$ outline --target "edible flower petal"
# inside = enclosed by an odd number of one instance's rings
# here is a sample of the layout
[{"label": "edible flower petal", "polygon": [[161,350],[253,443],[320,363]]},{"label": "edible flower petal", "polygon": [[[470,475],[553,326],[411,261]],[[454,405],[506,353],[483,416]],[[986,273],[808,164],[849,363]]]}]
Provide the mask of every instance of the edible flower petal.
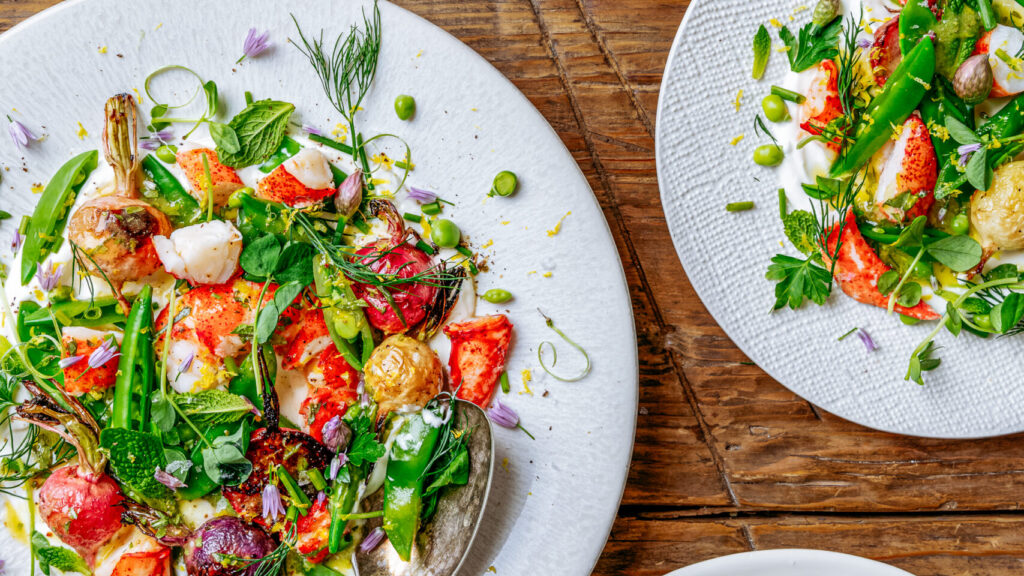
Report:
[{"label": "edible flower petal", "polygon": [[857,334],[860,339],[864,344],[868,352],[871,352],[877,350],[877,346],[872,339],[868,333],[862,329],[858,330]]},{"label": "edible flower petal", "polygon": [[315,135],[323,137],[324,136],[323,132],[319,129],[311,125],[307,125],[302,126],[302,130],[308,134]]},{"label": "edible flower petal", "polygon": [[193,362],[195,358],[195,352],[190,352],[189,356],[179,365],[175,379],[179,377],[184,373],[189,371]]},{"label": "edible flower petal", "polygon": [[368,534],[360,544],[359,551],[364,553],[369,552],[377,548],[383,541],[385,537],[385,532],[381,527],[377,527]]},{"label": "edible flower petal", "polygon": [[519,416],[513,409],[501,403],[499,399],[495,398],[494,405],[488,410],[487,414],[493,422],[505,428],[514,429],[519,425]]},{"label": "edible flower petal", "polygon": [[285,515],[286,511],[283,505],[279,490],[275,484],[269,483],[264,488],[262,492],[262,517],[269,521],[273,521],[279,516]]},{"label": "edible flower petal", "polygon": [[186,484],[168,472],[159,468],[154,471],[154,479],[170,489],[173,490],[186,487]]},{"label": "edible flower petal", "polygon": [[273,45],[269,41],[269,30],[260,34],[256,28],[252,28],[248,31],[243,48],[243,56],[235,63],[240,63],[247,58],[253,58],[259,56]]},{"label": "edible flower petal", "polygon": [[29,146],[31,142],[39,140],[38,139],[31,130],[21,123],[8,117],[9,123],[9,132],[12,139],[20,149]]},{"label": "edible flower petal", "polygon": [[40,285],[41,289],[45,292],[49,292],[55,289],[58,285],[63,274],[64,266],[55,264],[42,264],[36,274],[36,278]]},{"label": "edible flower petal", "polygon": [[62,358],[59,362],[59,366],[61,369],[65,369],[76,364],[85,358],[85,356],[79,355],[74,355],[66,358]]},{"label": "edible flower petal", "polygon": [[433,202],[437,199],[437,194],[433,192],[426,190],[410,186],[408,189],[409,191],[409,196],[421,204],[425,204]]},{"label": "edible flower petal", "polygon": [[335,415],[322,427],[322,434],[325,445],[331,452],[336,453],[340,450],[346,447],[349,434],[349,430],[346,430],[347,426],[342,420],[339,415]]},{"label": "edible flower petal", "polygon": [[20,249],[22,245],[24,240],[24,236],[17,229],[11,239],[11,249],[12,255],[16,255]]},{"label": "edible flower petal", "polygon": [[347,454],[341,453],[336,456],[332,461],[329,468],[327,478],[332,481],[335,479],[340,471],[341,466],[348,462]]},{"label": "edible flower petal", "polygon": [[108,338],[97,348],[90,354],[88,362],[89,367],[95,369],[101,367],[111,360],[121,355],[117,352],[116,341],[112,338]]},{"label": "edible flower petal", "polygon": [[139,147],[145,150],[152,151],[156,150],[162,145],[159,140],[153,139],[144,138],[139,141]]},{"label": "edible flower petal", "polygon": [[982,144],[978,143],[969,144],[963,145],[957,148],[957,153],[960,155],[959,162],[961,166],[965,166],[967,163],[971,155],[981,149]]}]

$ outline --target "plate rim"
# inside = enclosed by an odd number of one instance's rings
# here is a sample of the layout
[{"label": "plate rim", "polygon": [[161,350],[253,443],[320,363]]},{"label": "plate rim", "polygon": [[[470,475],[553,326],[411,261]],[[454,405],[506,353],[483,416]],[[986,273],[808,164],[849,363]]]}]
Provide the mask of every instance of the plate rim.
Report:
[{"label": "plate rim", "polygon": [[[803,560],[808,561],[834,561],[847,563],[849,568],[880,568],[884,571],[877,576],[914,576],[913,574],[895,566],[860,556],[834,551],[816,549],[796,548],[781,548],[766,550],[756,550],[732,554],[713,558],[678,569],[664,576],[687,576],[692,570],[710,568],[741,568],[745,566],[732,566],[737,562],[745,562],[752,558],[763,559],[767,562],[779,563]],[[774,563],[766,568],[776,567]]]},{"label": "plate rim", "polygon": [[[609,541],[628,482],[635,448],[640,400],[640,373],[639,348],[635,313],[631,298],[631,290],[626,274],[624,260],[618,249],[615,235],[594,190],[582,168],[551,123],[518,86],[484,56],[446,29],[413,11],[390,0],[378,0],[390,9],[398,10],[430,27],[449,38],[468,54],[490,69],[520,99],[525,111],[530,111],[542,120],[546,130],[557,141],[561,151],[572,165],[578,178],[585,183],[589,191],[588,200],[596,210],[609,240],[611,250],[618,268],[618,277],[624,292],[625,300],[622,304],[629,312],[629,334],[632,345],[624,348],[631,356],[631,398],[629,403],[633,407],[629,421],[630,433],[624,461],[620,463],[620,477],[617,488],[611,491],[618,496],[613,501],[609,497],[604,528],[597,533],[605,536],[599,541],[594,538],[591,564],[585,573],[589,574],[597,566]],[[10,28],[0,33],[0,47],[5,39],[62,11],[94,0],[64,0],[22,19]]]}]

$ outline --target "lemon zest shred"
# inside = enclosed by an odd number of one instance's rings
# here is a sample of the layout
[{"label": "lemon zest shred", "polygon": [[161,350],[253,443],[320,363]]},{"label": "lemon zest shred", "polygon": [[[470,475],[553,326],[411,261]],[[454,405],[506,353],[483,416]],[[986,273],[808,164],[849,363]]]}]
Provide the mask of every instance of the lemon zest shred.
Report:
[{"label": "lemon zest shred", "polygon": [[89,135],[87,131],[84,127],[81,122],[77,122],[78,128],[76,133],[77,137],[81,140],[83,140]]},{"label": "lemon zest shred", "polygon": [[547,231],[547,236],[552,237],[559,234],[562,224],[567,217],[573,213],[569,210],[566,214],[561,217],[553,228],[553,229]]},{"label": "lemon zest shred", "polygon": [[736,146],[739,142],[743,140],[745,136],[745,134],[740,134],[740,135],[734,138],[730,143],[731,146]]}]

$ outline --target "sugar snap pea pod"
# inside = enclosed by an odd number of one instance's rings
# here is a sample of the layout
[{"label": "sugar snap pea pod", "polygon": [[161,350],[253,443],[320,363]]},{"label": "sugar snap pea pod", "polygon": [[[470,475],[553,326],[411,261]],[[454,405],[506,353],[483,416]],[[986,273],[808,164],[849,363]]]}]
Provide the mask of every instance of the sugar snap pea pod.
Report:
[{"label": "sugar snap pea pod", "polygon": [[70,209],[86,180],[97,165],[98,153],[95,149],[75,156],[61,167],[46,186],[30,219],[25,234],[25,240],[22,248],[21,279],[22,285],[27,285],[35,273],[38,265],[51,253],[55,252],[63,241],[63,231],[70,214]]},{"label": "sugar snap pea pod", "polygon": [[973,127],[974,117],[972,110],[956,94],[948,80],[936,75],[931,89],[922,101],[919,108],[922,118],[929,130],[936,155],[940,163],[948,160],[959,145],[955,140],[947,135],[944,130],[947,117],[952,117],[969,127]]},{"label": "sugar snap pea pod", "polygon": [[899,41],[901,53],[906,56],[918,43],[937,23],[935,15],[927,5],[919,2],[908,2],[900,12],[898,21],[899,31]]},{"label": "sugar snap pea pod", "polygon": [[118,300],[113,297],[100,297],[93,300],[71,300],[53,303],[49,306],[38,310],[25,317],[25,326],[36,326],[51,327],[54,319],[62,326],[81,326],[90,327],[124,322],[125,318],[124,313],[118,310]]},{"label": "sugar snap pea pod", "polygon": [[991,136],[998,139],[1018,135],[1024,130],[1024,94],[1020,94],[987,121],[978,127],[977,132],[978,136]]},{"label": "sugar snap pea pod", "polygon": [[316,255],[313,262],[313,273],[317,296],[325,306],[323,313],[329,333],[339,352],[356,370],[361,370],[370,355],[366,351],[368,339],[371,353],[373,345],[372,333],[369,329],[369,325],[347,278],[342,274],[331,274],[324,264],[323,256]]},{"label": "sugar snap pea pod", "polygon": [[286,218],[288,209],[284,205],[259,199],[247,194],[241,194],[232,197],[239,203],[237,226],[247,243],[248,243],[263,235],[270,233],[276,235],[282,241],[288,239],[307,243],[308,237],[303,229],[299,226],[289,226]]},{"label": "sugar snap pea pod", "polygon": [[[258,390],[253,359],[251,354],[238,366],[239,372],[229,383],[229,391],[234,394],[244,396],[258,406],[262,405],[263,401]],[[267,363],[271,381],[276,379],[277,363],[272,346],[262,346],[262,350]]]},{"label": "sugar snap pea pod", "polygon": [[830,171],[832,177],[844,176],[856,171],[870,160],[871,156],[889,140],[893,126],[901,126],[920,103],[930,86],[935,70],[935,53],[933,41],[926,36],[902,61],[890,77],[883,90],[869,105],[856,135],[856,140],[849,150],[834,163]]},{"label": "sugar snap pea pod", "polygon": [[[430,463],[439,435],[439,428],[428,425],[421,412],[409,416],[398,430],[387,466],[384,490],[384,527],[390,541],[400,558],[406,561],[410,560],[411,552],[420,523],[424,475]],[[443,417],[436,411],[438,420]],[[430,405],[423,410],[433,410]]]},{"label": "sugar snap pea pod", "polygon": [[[981,138],[989,137],[997,140],[1019,135],[1024,129],[1024,93],[1007,104],[986,122],[977,128],[976,132]],[[969,191],[972,189],[967,181],[966,173],[958,163],[958,157],[951,156],[944,158],[940,156],[940,160],[944,160],[938,176],[935,195],[936,199],[941,199],[959,190]],[[1008,146],[998,149],[993,149],[989,154],[987,159],[990,167],[994,168],[1005,162],[1008,156],[1008,151],[1012,151],[1016,146]]]},{"label": "sugar snap pea pod", "polygon": [[[115,386],[111,427],[144,430],[148,429],[149,411],[150,403],[148,399],[153,387],[155,359],[153,341],[152,287],[147,284],[142,289],[133,304],[127,320],[121,346],[121,353]],[[138,418],[140,424],[137,428],[133,426],[132,406],[135,395],[141,399]]]},{"label": "sugar snap pea pod", "polygon": [[287,136],[285,136],[280,147],[277,152],[270,156],[263,164],[259,166],[259,170],[264,173],[269,173],[300,151],[302,147],[297,141]]},{"label": "sugar snap pea pod", "polygon": [[141,163],[144,172],[156,187],[156,195],[150,196],[143,194],[143,198],[149,203],[167,215],[176,227],[187,226],[201,222],[205,219],[205,214],[203,209],[195,198],[191,196],[173,174],[159,161],[155,155],[147,155]]}]

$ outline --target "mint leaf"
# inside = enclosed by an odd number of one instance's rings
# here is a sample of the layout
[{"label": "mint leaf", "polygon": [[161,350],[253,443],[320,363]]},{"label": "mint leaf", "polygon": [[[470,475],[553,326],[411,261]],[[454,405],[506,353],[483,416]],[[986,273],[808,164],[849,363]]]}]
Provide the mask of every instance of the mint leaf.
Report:
[{"label": "mint leaf", "polygon": [[101,431],[100,438],[100,447],[107,454],[112,471],[119,481],[136,493],[146,498],[159,499],[170,498],[171,491],[154,478],[154,473],[157,468],[165,469],[166,463],[163,444],[159,438],[151,434],[134,430],[119,428],[108,428]]},{"label": "mint leaf", "polygon": [[278,150],[285,136],[290,118],[295,108],[293,104],[270,100],[261,100],[250,104],[230,121],[228,125],[236,134],[239,145],[238,151],[232,152],[218,144],[216,151],[220,162],[230,167],[239,168],[259,164],[265,161]]},{"label": "mint leaf", "polygon": [[212,389],[190,394],[176,394],[171,397],[181,410],[194,424],[206,426],[236,422],[252,412],[255,407],[248,398],[218,389]]}]

